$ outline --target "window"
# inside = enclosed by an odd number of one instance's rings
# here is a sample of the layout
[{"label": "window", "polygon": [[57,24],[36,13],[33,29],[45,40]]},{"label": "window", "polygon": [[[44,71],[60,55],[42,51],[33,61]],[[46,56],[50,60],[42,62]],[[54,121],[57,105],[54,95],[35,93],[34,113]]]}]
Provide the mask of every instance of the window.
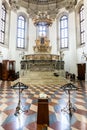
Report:
[{"label": "window", "polygon": [[38,26],[38,34],[41,38],[41,36],[46,37],[47,35],[47,31],[48,27],[45,22],[40,22]]},{"label": "window", "polygon": [[25,16],[24,18],[21,14],[18,18],[17,25],[17,48],[25,49]]},{"label": "window", "polygon": [[2,4],[2,8],[1,17],[1,24],[0,37],[0,43],[5,44],[5,31],[6,19],[6,9],[4,5],[5,4]]},{"label": "window", "polygon": [[85,43],[85,37],[84,24],[84,20],[85,22],[84,17],[84,7],[83,4],[80,8],[79,14],[80,16],[80,43],[81,45]]},{"label": "window", "polygon": [[60,46],[61,50],[63,48],[68,48],[68,17],[65,15],[63,15],[60,19]]}]

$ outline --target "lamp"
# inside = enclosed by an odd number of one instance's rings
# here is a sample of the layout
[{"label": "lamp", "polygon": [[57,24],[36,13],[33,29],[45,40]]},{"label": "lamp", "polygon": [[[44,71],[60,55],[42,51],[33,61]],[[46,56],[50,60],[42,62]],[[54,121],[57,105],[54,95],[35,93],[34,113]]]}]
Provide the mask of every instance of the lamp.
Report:
[{"label": "lamp", "polygon": [[19,55],[23,60],[24,58],[25,52],[24,51],[20,53]]},{"label": "lamp", "polygon": [[2,52],[0,50],[0,60],[2,63],[3,56]]},{"label": "lamp", "polygon": [[84,58],[87,62],[87,55],[83,50],[82,54],[82,58]]},{"label": "lamp", "polygon": [[1,50],[0,52],[0,57],[3,56]]},{"label": "lamp", "polygon": [[60,59],[62,62],[62,60],[64,56],[63,50],[62,52],[61,49],[59,53],[60,55]]}]

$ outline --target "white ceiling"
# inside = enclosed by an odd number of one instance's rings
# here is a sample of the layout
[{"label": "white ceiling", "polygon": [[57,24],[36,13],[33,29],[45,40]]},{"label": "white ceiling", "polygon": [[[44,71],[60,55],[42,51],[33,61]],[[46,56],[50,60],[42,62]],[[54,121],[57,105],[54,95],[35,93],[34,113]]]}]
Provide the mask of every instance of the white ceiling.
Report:
[{"label": "white ceiling", "polygon": [[40,14],[47,14],[50,18],[54,19],[58,13],[59,11],[59,9],[64,8],[69,9],[74,8],[77,2],[77,0],[9,0],[12,7],[14,3],[15,5],[15,7],[19,7],[21,6],[25,8],[26,8],[26,9],[29,14],[31,18],[35,18],[36,17]]}]

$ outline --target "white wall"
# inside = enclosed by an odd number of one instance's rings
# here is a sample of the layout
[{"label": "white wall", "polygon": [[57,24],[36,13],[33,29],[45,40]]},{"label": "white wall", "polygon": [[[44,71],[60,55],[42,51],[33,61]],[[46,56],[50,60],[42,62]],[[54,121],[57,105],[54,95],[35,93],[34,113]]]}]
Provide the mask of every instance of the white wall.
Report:
[{"label": "white wall", "polygon": [[10,34],[9,45],[9,59],[12,60],[16,60],[16,71],[18,71],[20,67],[19,62],[19,54],[17,50],[16,49],[16,39],[17,25],[17,21],[16,23],[17,19],[17,15],[16,12],[12,11],[11,10],[10,19],[10,32],[9,30]]},{"label": "white wall", "polygon": [[[21,59],[20,54],[24,51],[22,50],[20,50],[16,49],[16,41],[17,27],[17,12],[21,12],[23,13],[23,12],[28,15],[25,11],[25,9],[23,8],[21,8],[16,12],[12,11],[14,10],[11,11],[10,20],[10,33],[9,48],[9,59],[12,59],[10,60],[14,59],[16,62],[16,71],[19,71],[20,69],[20,63]],[[28,24],[29,28],[27,29],[30,30],[26,33],[28,33],[26,39],[27,37],[27,43],[28,41],[27,45],[28,44],[27,50],[24,50],[25,52],[25,54],[33,54],[34,53],[33,49],[34,43],[35,45],[36,35],[36,28],[33,23],[31,19],[30,20],[28,16],[29,21]]]},{"label": "white wall", "polygon": [[73,11],[74,12],[70,12],[69,15],[69,50],[68,55],[70,59],[68,61],[70,65],[70,73],[73,73],[78,74],[76,73],[77,71],[76,67],[77,68],[76,62],[77,64],[77,60],[76,49],[76,32],[75,19],[75,12]]},{"label": "white wall", "polygon": [[57,20],[54,20],[52,25],[53,26],[49,27],[49,34],[50,44],[52,47],[51,54],[58,54],[57,49],[57,33],[56,26],[57,28],[56,21]]},{"label": "white wall", "polygon": [[73,11],[71,12],[69,12],[68,19],[69,33],[69,48],[64,50],[63,51],[64,55],[65,67],[65,71],[68,71],[69,73],[73,73],[77,75],[77,60],[76,45],[76,32],[75,17],[75,12]]},{"label": "white wall", "polygon": [[34,54],[33,46],[35,45],[36,35],[36,28],[33,23],[31,17],[29,20],[29,37],[28,50],[28,54]]}]

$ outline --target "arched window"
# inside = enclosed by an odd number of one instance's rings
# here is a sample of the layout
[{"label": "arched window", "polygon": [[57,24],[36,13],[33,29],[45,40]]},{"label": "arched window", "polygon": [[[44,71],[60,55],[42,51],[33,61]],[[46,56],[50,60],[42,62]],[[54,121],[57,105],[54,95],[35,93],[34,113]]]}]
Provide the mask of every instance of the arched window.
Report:
[{"label": "arched window", "polygon": [[25,49],[25,17],[21,15],[19,17],[18,15],[17,28],[17,48],[24,49]]},{"label": "arched window", "polygon": [[39,33],[39,36],[43,36],[46,37],[47,35],[47,27],[44,22],[40,22],[42,23],[38,25],[39,31],[38,29]]},{"label": "arched window", "polygon": [[46,22],[39,22],[37,26],[37,38],[40,37],[48,37],[48,33],[49,27]]},{"label": "arched window", "polygon": [[60,19],[60,47],[61,49],[66,48],[68,48],[68,17],[65,15],[63,15]]},{"label": "arched window", "polygon": [[1,17],[1,23],[0,36],[0,43],[5,44],[5,33],[6,21],[6,9],[4,4],[2,4]]},{"label": "arched window", "polygon": [[79,12],[80,20],[80,43],[81,45],[85,43],[85,36],[84,23],[85,22],[84,17],[84,6],[83,4],[80,8]]}]

